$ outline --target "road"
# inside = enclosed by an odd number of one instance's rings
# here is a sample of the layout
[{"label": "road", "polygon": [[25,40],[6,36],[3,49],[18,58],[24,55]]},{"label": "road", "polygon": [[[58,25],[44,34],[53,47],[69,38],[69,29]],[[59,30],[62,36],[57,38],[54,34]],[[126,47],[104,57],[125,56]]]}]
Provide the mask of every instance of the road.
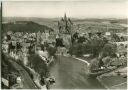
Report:
[{"label": "road", "polygon": [[15,62],[16,61],[9,60],[10,62],[14,67],[15,69],[16,67],[17,71],[18,69],[21,76],[23,83],[23,89],[37,89],[36,85],[35,84],[31,78],[30,77],[27,71],[20,65]]},{"label": "road", "polygon": [[104,89],[104,87],[100,84],[98,80],[94,78],[90,78],[88,77],[86,71],[87,73],[88,67],[87,69],[87,64],[73,58],[72,57],[58,56],[58,60],[55,66],[52,67],[50,71],[51,75],[55,77],[56,81],[56,83],[50,87],[53,89]]}]

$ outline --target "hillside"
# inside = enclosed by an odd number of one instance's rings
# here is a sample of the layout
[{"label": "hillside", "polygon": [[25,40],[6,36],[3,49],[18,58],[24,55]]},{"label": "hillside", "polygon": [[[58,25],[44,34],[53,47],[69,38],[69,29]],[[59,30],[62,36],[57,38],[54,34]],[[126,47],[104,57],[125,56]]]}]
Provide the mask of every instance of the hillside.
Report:
[{"label": "hillside", "polygon": [[[99,30],[102,31],[106,31],[108,28],[110,31],[114,31],[114,30],[118,32],[126,32],[126,29],[128,29],[124,27],[119,24],[125,24],[126,26],[127,22],[127,19],[121,19],[105,18],[101,19],[95,18],[87,18],[83,19],[71,18],[71,20],[73,23],[74,24],[73,29],[73,30],[77,31],[75,30],[80,30],[82,32],[89,32],[87,31],[91,32],[94,31],[94,32],[98,30],[99,32]],[[57,22],[61,19],[59,18],[44,18],[28,17],[6,17],[2,20],[5,22],[17,21],[21,21],[25,20],[28,21],[32,21],[41,25],[44,25],[49,27],[50,28],[54,29],[56,32],[58,29]]]},{"label": "hillside", "polygon": [[45,25],[41,25],[37,23],[30,21],[16,21],[18,22],[4,23],[3,24],[3,30],[6,32],[12,30],[10,31],[19,32],[36,32],[40,31],[43,32],[47,30],[52,31],[53,31],[53,29]]},{"label": "hillside", "polygon": [[[41,22],[39,21],[48,22],[57,22],[57,21],[61,19],[59,18],[44,18],[30,17],[3,17],[3,22],[8,22],[21,21],[30,21]],[[85,21],[90,22],[103,22],[107,21],[114,22],[121,24],[127,24],[128,19],[126,18],[121,19],[115,18],[90,18],[80,19],[76,18],[72,18],[70,19],[74,22],[81,22]]]},{"label": "hillside", "polygon": [[44,25],[49,27],[50,28],[54,29],[54,30],[58,29],[57,26],[57,20],[58,22],[59,18],[43,18],[29,17],[4,17],[3,20],[3,22],[9,22],[22,21],[32,21],[41,25]]},{"label": "hillside", "polygon": [[98,32],[96,31],[104,32],[108,31],[113,32],[127,32],[127,28],[120,25],[121,24],[115,23],[117,24],[106,23],[92,22],[77,22],[75,23],[73,28],[75,29],[73,30],[79,30],[81,32]]}]

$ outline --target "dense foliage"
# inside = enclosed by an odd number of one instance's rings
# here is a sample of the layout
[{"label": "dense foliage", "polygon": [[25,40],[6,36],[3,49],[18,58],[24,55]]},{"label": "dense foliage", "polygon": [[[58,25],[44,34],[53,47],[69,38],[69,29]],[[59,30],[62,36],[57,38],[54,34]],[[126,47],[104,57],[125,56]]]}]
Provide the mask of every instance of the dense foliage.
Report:
[{"label": "dense foliage", "polygon": [[110,53],[110,54],[115,52],[116,48],[113,44],[107,42],[109,41],[104,37],[100,37],[102,38],[95,36],[91,37],[93,38],[87,38],[86,37],[85,42],[81,43],[75,43],[70,47],[69,52],[70,54],[78,56],[82,56],[84,54],[92,54],[94,58],[95,57],[99,55],[99,53],[103,52],[101,53],[107,54],[105,53]]},{"label": "dense foliage", "polygon": [[9,31],[18,32],[40,32],[38,31],[44,32],[46,30],[53,31],[53,29],[49,28],[49,27],[44,25],[40,25],[36,23],[31,21],[25,21],[27,22],[23,21],[25,22],[20,21],[22,22],[12,23],[3,24],[3,31],[5,32]]}]

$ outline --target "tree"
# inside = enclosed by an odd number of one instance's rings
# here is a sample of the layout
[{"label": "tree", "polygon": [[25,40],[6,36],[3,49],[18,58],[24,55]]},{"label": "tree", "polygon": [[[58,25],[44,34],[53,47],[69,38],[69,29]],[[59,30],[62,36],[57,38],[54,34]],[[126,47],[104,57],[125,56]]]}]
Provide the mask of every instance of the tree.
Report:
[{"label": "tree", "polygon": [[69,53],[72,55],[74,55],[78,56],[78,57],[83,55],[84,53],[84,48],[83,44],[79,43],[77,43],[73,44],[69,49]]},{"label": "tree", "polygon": [[120,40],[119,36],[115,34],[112,35],[112,40],[116,42],[119,42]]},{"label": "tree", "polygon": [[93,36],[93,37],[88,39],[87,44],[86,42],[84,50],[91,54],[95,57],[99,55],[99,54],[102,50],[102,49],[107,42],[106,43],[106,39],[95,36]]},{"label": "tree", "polygon": [[103,57],[110,56],[112,57],[115,56],[116,50],[117,50],[117,46],[116,45],[111,43],[106,43],[108,44],[105,44],[102,50],[103,56]]}]

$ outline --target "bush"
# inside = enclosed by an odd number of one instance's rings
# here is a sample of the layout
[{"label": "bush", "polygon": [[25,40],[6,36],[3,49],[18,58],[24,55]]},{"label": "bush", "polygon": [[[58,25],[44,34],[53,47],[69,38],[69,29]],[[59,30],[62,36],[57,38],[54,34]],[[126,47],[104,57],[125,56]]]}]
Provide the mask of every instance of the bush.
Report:
[{"label": "bush", "polygon": [[84,48],[83,44],[79,43],[77,43],[75,44],[69,48],[69,52],[71,55],[75,55],[79,57],[83,55],[84,53]]},{"label": "bush", "polygon": [[92,37],[87,39],[85,43],[75,43],[70,47],[69,52],[71,55],[82,56],[84,54],[92,54],[94,58],[95,57],[98,57],[100,53],[103,53],[103,57],[110,56],[114,57],[115,55],[115,51],[116,53],[117,48],[115,44],[109,43],[108,42],[107,38],[103,37],[94,36]]},{"label": "bush", "polygon": [[28,58],[30,66],[39,74],[43,76],[46,76],[46,72],[48,71],[48,68],[44,61],[37,55],[35,54],[30,56],[28,57],[30,58]]},{"label": "bush", "polygon": [[109,56],[114,57],[117,49],[116,45],[111,43],[106,43],[108,44],[105,44],[102,50],[103,56],[104,57]]},{"label": "bush", "polygon": [[92,54],[94,58],[95,57],[99,55],[99,54],[102,50],[102,49],[107,42],[106,43],[106,39],[97,37],[92,37],[94,38],[90,38],[86,43],[84,46],[84,54]]}]

